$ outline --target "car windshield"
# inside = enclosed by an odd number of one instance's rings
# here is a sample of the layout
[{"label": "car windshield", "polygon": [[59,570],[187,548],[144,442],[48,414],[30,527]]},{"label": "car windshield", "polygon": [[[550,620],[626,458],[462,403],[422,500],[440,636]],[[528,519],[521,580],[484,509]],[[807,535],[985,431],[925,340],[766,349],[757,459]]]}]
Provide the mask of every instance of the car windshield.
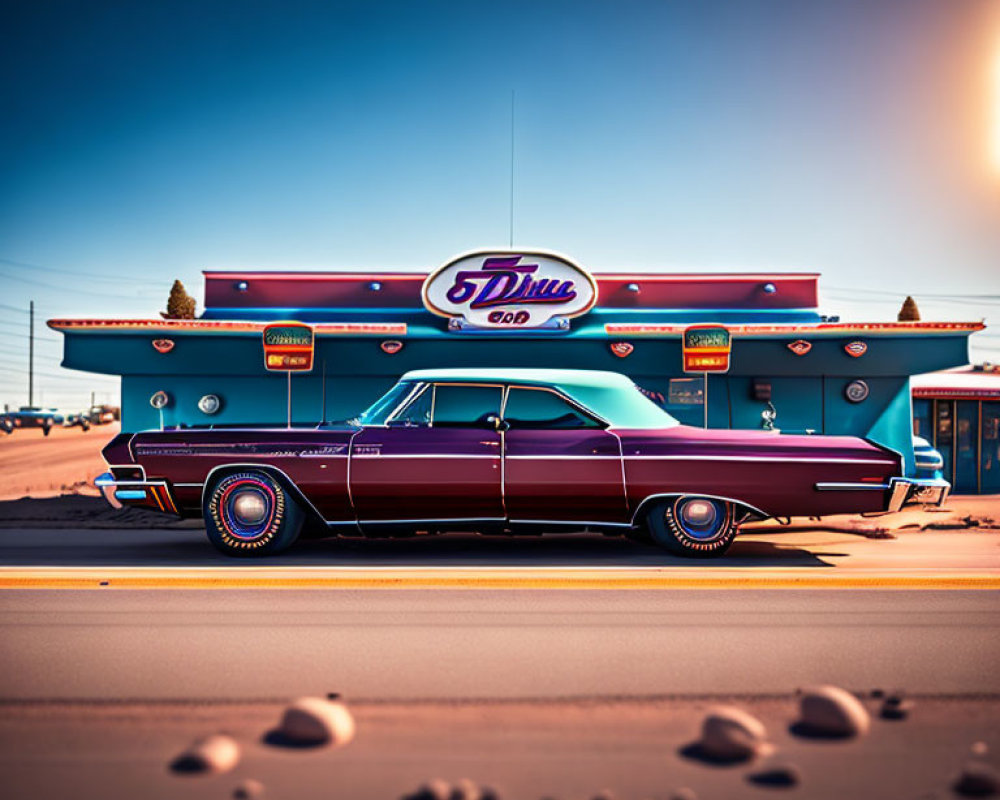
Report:
[{"label": "car windshield", "polygon": [[384,426],[392,413],[411,397],[411,395],[418,391],[423,384],[411,381],[401,381],[396,385],[354,420],[360,425],[369,426]]}]

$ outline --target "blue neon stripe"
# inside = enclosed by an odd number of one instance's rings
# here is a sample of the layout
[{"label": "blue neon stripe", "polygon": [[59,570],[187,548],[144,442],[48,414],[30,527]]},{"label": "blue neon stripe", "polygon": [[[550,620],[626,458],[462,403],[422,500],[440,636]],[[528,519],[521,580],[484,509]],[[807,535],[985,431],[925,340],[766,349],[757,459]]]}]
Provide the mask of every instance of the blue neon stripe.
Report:
[{"label": "blue neon stripe", "polygon": [[117,499],[128,500],[138,500],[145,499],[146,495],[145,490],[115,490],[115,496]]}]

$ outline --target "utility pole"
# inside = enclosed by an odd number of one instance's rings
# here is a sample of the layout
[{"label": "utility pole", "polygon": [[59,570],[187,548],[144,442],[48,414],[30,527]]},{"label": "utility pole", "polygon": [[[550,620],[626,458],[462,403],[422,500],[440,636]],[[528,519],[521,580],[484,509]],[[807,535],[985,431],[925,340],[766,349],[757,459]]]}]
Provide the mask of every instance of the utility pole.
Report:
[{"label": "utility pole", "polygon": [[34,350],[34,303],[32,299],[29,306],[29,390],[28,407],[34,407],[33,396],[33,372]]}]

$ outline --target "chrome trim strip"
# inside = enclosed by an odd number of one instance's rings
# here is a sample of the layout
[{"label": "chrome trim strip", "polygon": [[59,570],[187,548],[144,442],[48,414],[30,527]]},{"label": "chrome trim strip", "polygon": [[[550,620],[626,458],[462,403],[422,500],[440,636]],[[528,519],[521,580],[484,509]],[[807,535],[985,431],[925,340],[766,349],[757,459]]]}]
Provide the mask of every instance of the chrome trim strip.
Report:
[{"label": "chrome trim strip", "polygon": [[546,520],[524,519],[511,519],[509,524],[521,524],[571,526],[575,526],[584,527],[588,526],[601,527],[614,527],[629,528],[634,527],[629,523],[600,521],[582,520]]},{"label": "chrome trim strip", "polygon": [[[483,460],[488,459],[493,460],[500,459],[502,455],[498,452],[494,454],[393,454],[367,453],[353,453],[351,458],[366,459],[426,459]],[[365,444],[358,447],[372,447],[377,445],[371,445]]]},{"label": "chrome trim strip", "polygon": [[199,482],[176,482],[171,485],[178,487],[203,487],[205,483]]},{"label": "chrome trim strip", "polygon": [[841,483],[833,482],[815,483],[814,488],[818,491],[850,491],[855,490],[866,491],[884,491],[890,488],[889,484],[862,483],[858,482],[853,483],[847,482]]},{"label": "chrome trim strip", "polygon": [[[513,460],[583,460],[587,461],[600,460],[614,460],[621,461],[621,456],[595,455],[556,455],[539,454],[535,455],[507,455],[506,458]],[[605,432],[611,433],[609,430]]]},{"label": "chrome trim strip", "polygon": [[715,455],[631,455],[625,454],[624,458],[634,460],[680,460],[703,461],[732,460],[750,462],[774,462],[821,463],[857,463],[871,465],[896,466],[895,462],[866,459],[802,457],[781,455],[769,456]]},{"label": "chrome trim strip", "polygon": [[506,522],[506,518],[502,517],[489,517],[485,518],[429,518],[407,519],[377,520],[363,520],[359,522],[360,525],[383,524],[422,524],[465,523],[490,522]]}]

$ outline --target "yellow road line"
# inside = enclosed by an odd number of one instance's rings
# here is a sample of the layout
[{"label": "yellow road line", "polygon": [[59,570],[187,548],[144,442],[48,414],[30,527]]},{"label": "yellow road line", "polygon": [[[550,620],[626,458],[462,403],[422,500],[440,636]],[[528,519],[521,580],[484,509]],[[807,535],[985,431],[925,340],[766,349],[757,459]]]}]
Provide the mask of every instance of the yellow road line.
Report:
[{"label": "yellow road line", "polygon": [[474,589],[481,590],[524,589],[625,590],[706,589],[927,589],[1000,590],[1000,573],[971,571],[942,572],[909,570],[844,573],[818,575],[797,569],[770,569],[750,574],[744,569],[729,571],[715,569],[703,571],[693,568],[582,569],[468,568],[329,568],[325,569],[213,568],[0,568],[0,589],[333,589],[350,590],[373,589]]}]

